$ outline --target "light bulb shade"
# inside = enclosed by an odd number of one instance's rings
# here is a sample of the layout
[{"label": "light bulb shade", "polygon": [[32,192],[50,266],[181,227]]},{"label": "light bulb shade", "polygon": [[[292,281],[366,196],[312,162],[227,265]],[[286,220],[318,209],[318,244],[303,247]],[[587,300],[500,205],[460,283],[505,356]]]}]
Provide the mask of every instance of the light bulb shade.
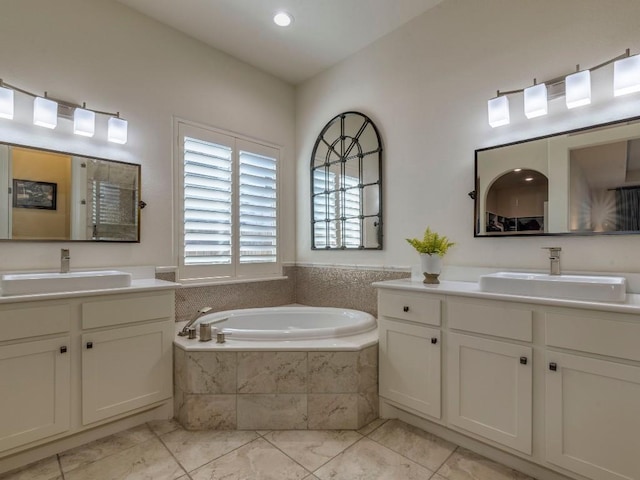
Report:
[{"label": "light bulb shade", "polygon": [[89,137],[93,137],[95,132],[95,113],[91,111],[80,108],[76,108],[74,112],[74,133],[83,136]]},{"label": "light bulb shade", "polygon": [[637,55],[619,60],[614,63],[614,96],[619,96],[640,91],[640,55]]},{"label": "light bulb shade", "polygon": [[509,124],[510,122],[509,102],[507,96],[499,96],[488,100],[488,119],[490,126],[494,128]]},{"label": "light bulb shade", "polygon": [[541,116],[546,115],[548,111],[547,98],[547,92],[546,85],[543,83],[529,87],[524,90],[524,110],[526,117],[530,119]]},{"label": "light bulb shade", "polygon": [[34,104],[33,123],[36,125],[52,129],[57,126],[57,118],[58,106],[57,102],[41,97],[35,97]]},{"label": "light bulb shade", "polygon": [[8,88],[0,87],[0,117],[2,118],[13,119],[14,113],[14,91]]},{"label": "light bulb shade", "polygon": [[591,78],[589,69],[569,75],[565,79],[565,96],[567,108],[571,109],[581,106],[591,104]]},{"label": "light bulb shade", "polygon": [[128,121],[115,117],[111,117],[108,122],[108,141],[120,144],[124,144],[127,142],[128,134]]}]

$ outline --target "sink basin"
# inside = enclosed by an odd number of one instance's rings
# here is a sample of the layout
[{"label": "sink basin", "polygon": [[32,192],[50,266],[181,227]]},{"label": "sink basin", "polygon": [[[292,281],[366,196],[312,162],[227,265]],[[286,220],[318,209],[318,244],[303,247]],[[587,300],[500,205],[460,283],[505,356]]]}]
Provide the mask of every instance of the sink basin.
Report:
[{"label": "sink basin", "polygon": [[540,297],[547,297],[606,302],[619,302],[625,300],[626,292],[626,282],[624,277],[568,275],[555,275],[532,273],[508,272],[499,272],[494,274],[482,275],[479,282],[481,291],[487,292]]},{"label": "sink basin", "polygon": [[122,271],[108,270],[106,271],[84,271],[64,273],[40,273],[8,274],[0,276],[0,288],[2,296],[36,294],[91,290],[111,288],[127,287],[131,285],[131,274]]}]

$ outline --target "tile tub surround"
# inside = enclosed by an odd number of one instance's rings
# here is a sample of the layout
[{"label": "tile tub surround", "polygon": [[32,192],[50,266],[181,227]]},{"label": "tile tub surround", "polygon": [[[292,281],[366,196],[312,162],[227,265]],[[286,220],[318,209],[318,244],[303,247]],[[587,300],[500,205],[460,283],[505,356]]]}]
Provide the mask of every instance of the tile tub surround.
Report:
[{"label": "tile tub surround", "polygon": [[411,276],[410,272],[380,269],[315,266],[296,266],[295,303],[311,306],[316,306],[346,308],[367,312],[377,317],[377,290],[371,286],[373,282],[406,278]]},{"label": "tile tub surround", "polygon": [[[376,289],[371,286],[373,282],[406,278],[410,277],[410,273],[403,271],[353,267],[305,266],[285,266],[283,272],[287,279],[245,283],[239,283],[194,287],[184,286],[176,291],[176,322],[187,321],[202,307],[211,306],[214,312],[227,310],[287,305],[296,303],[309,306],[322,306],[360,310],[377,316],[377,298]],[[175,273],[157,273],[155,278],[173,281]]]},{"label": "tile tub surround", "polygon": [[237,480],[255,479],[270,480],[353,480],[388,479],[453,480],[534,480],[525,475],[397,420],[378,420],[357,431],[323,430],[291,431],[187,431],[173,421],[155,421],[50,457],[19,469],[0,475],[0,480],[109,480],[120,479],[157,480],[210,480],[214,479]]},{"label": "tile tub surround", "polygon": [[188,430],[227,429],[252,430],[318,429],[333,430],[360,428],[378,417],[378,386],[377,382],[378,346],[374,345],[358,351],[273,352],[269,351],[239,352],[209,351],[186,351],[174,345],[174,396],[175,418]]}]

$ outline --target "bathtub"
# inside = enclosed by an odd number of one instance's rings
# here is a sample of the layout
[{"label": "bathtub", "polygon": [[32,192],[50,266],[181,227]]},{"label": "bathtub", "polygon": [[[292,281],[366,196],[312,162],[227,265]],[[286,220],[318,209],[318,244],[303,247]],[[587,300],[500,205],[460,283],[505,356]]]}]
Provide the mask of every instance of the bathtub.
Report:
[{"label": "bathtub", "polygon": [[[347,309],[324,307],[292,306],[281,306],[223,311],[203,316],[194,324],[198,333],[200,323],[212,323],[212,327],[222,330],[227,334],[225,344],[218,344],[213,340],[209,342],[202,342],[184,337],[176,337],[176,345],[186,350],[198,351],[214,349],[221,349],[231,351],[254,350],[347,350],[358,350],[378,343],[376,318],[365,312]],[[183,328],[184,322],[178,325],[178,331]]]},{"label": "bathtub", "polygon": [[[227,334],[226,342],[220,345],[214,340],[205,342],[176,335],[174,342],[174,417],[188,430],[219,429],[264,430],[279,429],[358,429],[378,417],[378,335],[376,318],[366,313],[346,309],[293,306],[224,311],[203,316],[195,323],[197,332],[199,323],[228,319],[212,325]],[[176,333],[182,329],[186,322],[176,324]]]}]

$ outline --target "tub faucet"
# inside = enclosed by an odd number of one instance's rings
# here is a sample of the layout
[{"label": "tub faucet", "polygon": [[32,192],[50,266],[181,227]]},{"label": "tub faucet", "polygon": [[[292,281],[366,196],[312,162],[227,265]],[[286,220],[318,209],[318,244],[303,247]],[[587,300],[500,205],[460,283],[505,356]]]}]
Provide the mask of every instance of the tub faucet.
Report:
[{"label": "tub faucet", "polygon": [[542,247],[549,250],[550,270],[550,275],[561,275],[560,261],[560,257],[561,247]]},{"label": "tub faucet", "polygon": [[61,249],[61,254],[60,258],[61,262],[60,273],[68,273],[70,270],[70,250],[68,249]]},{"label": "tub faucet", "polygon": [[178,334],[180,336],[187,336],[189,327],[201,316],[207,313],[212,310],[212,307],[204,307],[199,310],[196,313],[188,322],[184,327]]}]

